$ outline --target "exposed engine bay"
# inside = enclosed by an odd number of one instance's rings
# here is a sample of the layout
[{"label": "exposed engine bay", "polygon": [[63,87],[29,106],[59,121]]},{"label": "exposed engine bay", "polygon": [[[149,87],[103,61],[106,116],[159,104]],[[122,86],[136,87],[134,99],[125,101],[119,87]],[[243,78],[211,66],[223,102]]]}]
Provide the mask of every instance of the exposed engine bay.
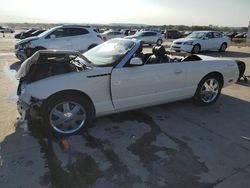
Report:
[{"label": "exposed engine bay", "polygon": [[24,62],[18,72],[16,77],[20,79],[20,81],[24,81],[24,79],[26,83],[31,83],[36,81],[42,79],[55,75],[63,74],[73,72],[78,72],[86,69],[86,65],[82,63],[80,63],[79,59],[80,53],[76,52],[69,52],[57,51],[53,52],[45,51],[39,51]]},{"label": "exposed engine bay", "polygon": [[24,79],[29,83],[55,75],[63,74],[71,72],[78,72],[84,70],[84,67],[76,60],[77,56],[65,55],[61,55],[56,57],[54,57],[50,53],[49,56],[41,56],[39,59],[37,64],[33,64],[31,65],[29,73],[24,77],[22,78]]}]

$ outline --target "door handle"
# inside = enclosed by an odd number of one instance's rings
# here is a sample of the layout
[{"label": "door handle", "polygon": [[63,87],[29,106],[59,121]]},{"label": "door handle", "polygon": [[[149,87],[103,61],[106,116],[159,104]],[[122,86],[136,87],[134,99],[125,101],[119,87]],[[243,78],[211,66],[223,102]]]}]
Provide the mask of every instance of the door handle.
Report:
[{"label": "door handle", "polygon": [[175,69],[174,74],[178,74],[182,73],[182,70],[176,70]]}]

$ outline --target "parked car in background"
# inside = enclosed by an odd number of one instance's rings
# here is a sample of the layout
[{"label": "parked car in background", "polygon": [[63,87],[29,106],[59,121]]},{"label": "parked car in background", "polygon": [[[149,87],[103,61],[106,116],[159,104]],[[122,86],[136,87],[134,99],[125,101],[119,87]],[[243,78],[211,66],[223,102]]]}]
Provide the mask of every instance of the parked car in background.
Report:
[{"label": "parked car in background", "polygon": [[239,33],[236,32],[230,32],[226,34],[226,36],[232,39],[233,38]]},{"label": "parked car in background", "polygon": [[121,32],[126,36],[130,35],[129,34],[129,31],[131,30],[127,29],[122,29]]},{"label": "parked car in background", "polygon": [[201,51],[208,50],[218,50],[222,52],[224,52],[230,44],[230,40],[228,37],[224,36],[222,32],[216,31],[196,31],[194,32],[193,32],[185,38],[178,39],[174,41],[171,45],[171,50],[174,50],[178,52],[181,51],[189,52],[197,54]]},{"label": "parked car in background", "polygon": [[30,37],[33,32],[37,31],[37,29],[32,28],[27,30],[26,30],[19,33],[14,36],[16,39],[24,39]]},{"label": "parked car in background", "polygon": [[170,39],[177,39],[183,37],[181,33],[182,32],[180,32],[176,30],[167,30],[167,38]]},{"label": "parked car in background", "polygon": [[[218,58],[213,58],[202,55],[190,55],[186,57],[168,56],[163,46],[157,46],[153,48],[152,53],[143,54],[140,41],[125,39],[112,39],[82,54],[78,52],[70,51],[58,51],[44,50],[36,52],[33,56],[24,62],[16,75],[20,80],[17,92],[18,96],[17,108],[23,120],[28,117],[42,119],[43,123],[42,125],[57,134],[66,135],[75,134],[89,127],[94,117],[165,103],[189,98],[193,98],[198,104],[206,106],[215,103],[219,97],[222,88],[231,85],[237,81],[239,74],[237,62],[233,60]],[[142,59],[137,57],[138,53],[146,57]]]},{"label": "parked car in background", "polygon": [[46,49],[61,50],[73,50],[83,52],[94,47],[95,46],[103,42],[102,38],[95,28],[91,26],[83,25],[61,25],[63,26],[58,26],[50,29],[44,32],[39,35],[34,37],[30,37],[20,41],[15,46],[15,54],[19,60],[23,61],[32,55],[37,51]]},{"label": "parked car in background", "polygon": [[125,36],[122,32],[118,31],[110,30],[108,31],[106,31],[101,34],[102,37],[104,41],[106,41],[113,38],[123,38]]},{"label": "parked car in background", "polygon": [[192,33],[192,31],[183,31],[182,33],[181,31],[182,37],[186,37]]},{"label": "parked car in background", "polygon": [[[46,29],[39,29],[31,33],[29,37],[36,36],[37,36],[42,33],[46,31]],[[26,36],[26,38],[27,38],[27,37]]]},{"label": "parked car in background", "polygon": [[129,37],[131,35],[133,35],[137,33],[137,30],[129,30],[128,33]]},{"label": "parked car in background", "polygon": [[149,45],[154,44],[161,45],[163,42],[163,38],[161,32],[149,31],[140,31],[133,35],[125,37],[125,38],[130,39],[135,39],[139,40],[144,44],[151,44]]},{"label": "parked car in background", "polygon": [[5,27],[0,26],[0,32],[5,33],[14,33],[15,31],[13,29]]},{"label": "parked car in background", "polygon": [[238,34],[233,37],[235,38],[246,38],[247,36],[246,37],[246,32],[241,32],[243,33],[238,33]]}]

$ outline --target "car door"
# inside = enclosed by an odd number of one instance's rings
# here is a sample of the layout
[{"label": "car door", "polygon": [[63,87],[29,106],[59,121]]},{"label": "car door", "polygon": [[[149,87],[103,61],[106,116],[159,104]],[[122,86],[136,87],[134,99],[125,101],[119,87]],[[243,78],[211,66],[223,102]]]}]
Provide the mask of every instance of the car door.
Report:
[{"label": "car door", "polygon": [[185,68],[182,63],[163,63],[161,64],[151,64],[140,66],[127,67],[119,68],[114,68],[111,74],[111,90],[113,103],[115,108],[117,109],[132,108],[145,106],[179,99],[185,96],[185,89],[186,85],[185,81],[186,77]]},{"label": "car door", "polygon": [[47,49],[51,49],[70,50],[72,49],[72,43],[71,45],[70,37],[68,37],[67,32],[65,28],[59,28],[57,29],[45,37],[45,40],[43,42],[43,46],[47,48]]},{"label": "car door", "polygon": [[74,50],[82,52],[86,51],[91,43],[90,44],[90,40],[91,40],[89,36],[90,34],[88,30],[84,28],[79,28],[75,27],[77,28],[68,28],[68,36],[71,38],[69,39],[72,45],[72,50]]},{"label": "car door", "polygon": [[224,41],[223,36],[221,32],[213,32],[214,40],[214,49],[220,49],[221,46]]},{"label": "car door", "polygon": [[214,43],[213,38],[213,33],[212,32],[208,32],[205,36],[202,42],[202,50],[208,50],[213,49],[214,44],[212,43]]}]

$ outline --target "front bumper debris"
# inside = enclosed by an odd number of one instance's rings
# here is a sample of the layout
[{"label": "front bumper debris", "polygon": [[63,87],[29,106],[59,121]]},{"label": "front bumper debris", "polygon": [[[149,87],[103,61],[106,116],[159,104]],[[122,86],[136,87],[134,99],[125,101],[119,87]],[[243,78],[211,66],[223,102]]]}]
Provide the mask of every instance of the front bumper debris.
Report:
[{"label": "front bumper debris", "polygon": [[27,119],[29,112],[29,105],[22,101],[18,100],[17,103],[17,109],[21,117],[20,118],[21,122],[22,121],[28,120]]},{"label": "front bumper debris", "polygon": [[20,118],[21,121],[27,120],[30,117],[36,119],[41,119],[42,115],[41,111],[42,107],[42,101],[37,101],[30,104],[30,105],[24,102],[19,99],[17,103],[17,108],[19,113],[21,117]]}]

